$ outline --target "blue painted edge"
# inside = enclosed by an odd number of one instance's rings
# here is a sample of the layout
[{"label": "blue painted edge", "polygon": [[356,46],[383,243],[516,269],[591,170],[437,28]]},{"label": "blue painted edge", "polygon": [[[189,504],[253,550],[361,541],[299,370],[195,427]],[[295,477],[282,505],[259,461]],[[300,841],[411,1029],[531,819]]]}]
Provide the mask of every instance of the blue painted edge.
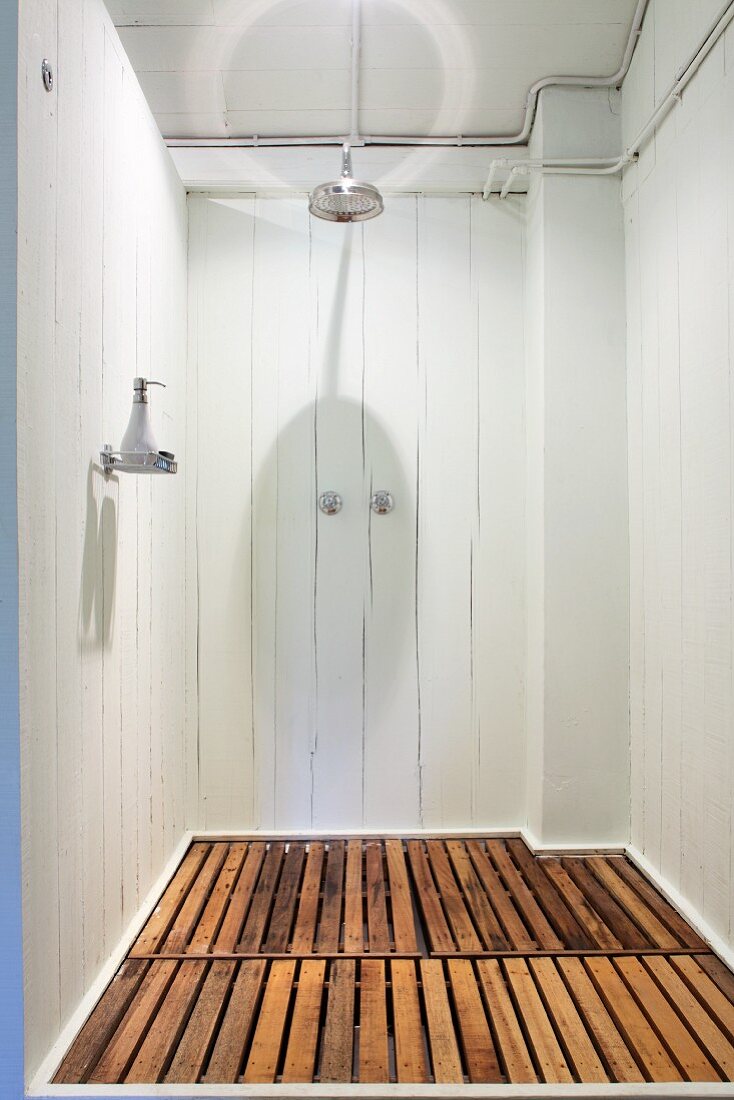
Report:
[{"label": "blue painted edge", "polygon": [[0,0],[0,220],[0,1095],[8,1100],[20,1100],[24,1095],[23,959],[22,934],[19,672],[19,610],[17,482],[17,283],[18,151],[17,115],[18,89],[18,0]]}]

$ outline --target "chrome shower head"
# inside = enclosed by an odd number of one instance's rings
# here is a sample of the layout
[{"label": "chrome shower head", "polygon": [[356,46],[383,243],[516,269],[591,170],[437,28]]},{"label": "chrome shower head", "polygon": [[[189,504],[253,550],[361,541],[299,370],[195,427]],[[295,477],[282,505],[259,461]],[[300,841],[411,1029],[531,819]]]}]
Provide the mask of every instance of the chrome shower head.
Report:
[{"label": "chrome shower head", "polygon": [[371,184],[355,181],[352,176],[351,154],[349,144],[344,144],[342,151],[342,172],[339,180],[317,186],[311,194],[309,204],[310,213],[325,220],[337,222],[356,222],[368,220],[383,212],[384,206],[382,197],[378,189]]}]

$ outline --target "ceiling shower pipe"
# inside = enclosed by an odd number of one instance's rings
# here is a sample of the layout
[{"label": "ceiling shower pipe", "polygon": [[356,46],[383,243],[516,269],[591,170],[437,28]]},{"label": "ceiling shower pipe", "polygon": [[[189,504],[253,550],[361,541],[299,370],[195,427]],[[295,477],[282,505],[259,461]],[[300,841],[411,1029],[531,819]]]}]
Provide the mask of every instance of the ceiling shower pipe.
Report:
[{"label": "ceiling shower pipe", "polygon": [[527,95],[523,127],[516,134],[467,136],[459,135],[438,135],[426,136],[404,135],[358,135],[359,84],[359,59],[361,48],[360,0],[352,0],[351,65],[351,135],[330,135],[310,137],[256,135],[238,138],[165,138],[167,146],[188,148],[205,147],[223,148],[327,145],[348,143],[354,146],[371,145],[423,146],[434,147],[471,147],[525,145],[533,127],[539,93],[545,88],[552,86],[613,87],[621,83],[629,68],[649,0],[638,0],[621,64],[618,70],[609,76],[548,76],[534,82]]},{"label": "ceiling shower pipe", "polygon": [[513,161],[509,158],[499,158],[492,162],[483,194],[483,199],[487,200],[499,170],[510,168],[509,175],[500,192],[500,199],[505,199],[515,178],[535,170],[551,175],[612,175],[621,171],[636,159],[642,147],[681,97],[684,90],[734,18],[734,0],[728,0],[685,64],[678,69],[672,83],[659,104],[631,143],[619,157],[605,159],[575,158]]}]

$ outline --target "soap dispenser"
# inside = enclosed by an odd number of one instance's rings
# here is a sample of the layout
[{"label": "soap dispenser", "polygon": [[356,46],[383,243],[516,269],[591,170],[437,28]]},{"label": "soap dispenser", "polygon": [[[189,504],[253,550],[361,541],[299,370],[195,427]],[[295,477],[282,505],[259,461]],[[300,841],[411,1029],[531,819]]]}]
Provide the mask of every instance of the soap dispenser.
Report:
[{"label": "soap dispenser", "polygon": [[127,428],[123,436],[120,449],[123,454],[150,454],[159,452],[153,432],[150,415],[148,387],[154,385],[165,387],[164,383],[153,381],[140,377],[135,377],[133,383],[133,404]]},{"label": "soap dispenser", "polygon": [[174,474],[178,471],[174,455],[167,451],[159,451],[152,428],[149,404],[148,387],[154,385],[166,387],[164,383],[154,381],[141,377],[135,377],[133,383],[133,403],[127,428],[123,436],[119,452],[114,450],[107,443],[99,454],[105,473],[120,472],[155,474],[165,473]]}]

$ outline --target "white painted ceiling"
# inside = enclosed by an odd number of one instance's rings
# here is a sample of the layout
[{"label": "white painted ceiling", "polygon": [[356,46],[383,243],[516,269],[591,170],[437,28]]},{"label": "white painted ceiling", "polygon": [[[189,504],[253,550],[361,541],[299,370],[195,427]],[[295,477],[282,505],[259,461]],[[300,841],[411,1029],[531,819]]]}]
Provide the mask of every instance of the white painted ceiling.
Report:
[{"label": "white painted ceiling", "polygon": [[[536,79],[550,75],[609,75],[619,68],[636,0],[361,0],[362,35],[360,132],[368,135],[511,134],[522,128],[527,90]],[[307,136],[341,134],[349,132],[351,0],[107,0],[107,4],[164,137]]]}]

